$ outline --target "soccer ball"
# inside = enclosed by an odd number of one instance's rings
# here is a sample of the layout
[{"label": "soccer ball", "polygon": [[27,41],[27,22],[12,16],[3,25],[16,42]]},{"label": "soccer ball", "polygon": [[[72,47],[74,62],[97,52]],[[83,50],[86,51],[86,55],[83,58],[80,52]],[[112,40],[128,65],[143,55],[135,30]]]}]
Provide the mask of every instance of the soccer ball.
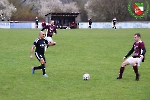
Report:
[{"label": "soccer ball", "polygon": [[83,80],[89,80],[90,79],[90,75],[87,73],[83,75]]}]

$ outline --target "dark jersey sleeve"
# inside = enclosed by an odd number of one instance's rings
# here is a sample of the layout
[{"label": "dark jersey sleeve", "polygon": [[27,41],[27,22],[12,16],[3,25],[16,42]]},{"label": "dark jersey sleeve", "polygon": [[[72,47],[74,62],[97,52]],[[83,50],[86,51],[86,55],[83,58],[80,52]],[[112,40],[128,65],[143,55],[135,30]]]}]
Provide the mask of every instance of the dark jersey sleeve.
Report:
[{"label": "dark jersey sleeve", "polygon": [[144,57],[142,60],[143,63],[145,59],[145,57],[146,50],[144,42],[142,42],[140,43],[141,51],[141,55],[143,55]]},{"label": "dark jersey sleeve", "polygon": [[38,38],[34,40],[33,45],[34,46],[36,47],[37,43],[39,39]]},{"label": "dark jersey sleeve", "polygon": [[36,42],[35,43],[34,41],[33,46],[36,46]]},{"label": "dark jersey sleeve", "polygon": [[144,42],[141,42],[140,44],[141,50],[142,48],[141,55],[143,55],[144,56],[146,52],[146,48],[145,47]]},{"label": "dark jersey sleeve", "polygon": [[114,19],[111,21],[116,23],[118,21]]},{"label": "dark jersey sleeve", "polygon": [[127,58],[128,57],[134,52],[134,47],[133,45],[131,49],[125,57]]},{"label": "dark jersey sleeve", "polygon": [[41,29],[41,31],[42,31],[49,28],[47,24],[46,26]]}]

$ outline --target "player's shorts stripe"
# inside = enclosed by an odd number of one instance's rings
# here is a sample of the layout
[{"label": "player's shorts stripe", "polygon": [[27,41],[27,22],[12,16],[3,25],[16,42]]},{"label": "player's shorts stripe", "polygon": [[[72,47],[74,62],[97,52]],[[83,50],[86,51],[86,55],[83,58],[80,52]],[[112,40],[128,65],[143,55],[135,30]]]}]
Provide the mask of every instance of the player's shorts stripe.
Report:
[{"label": "player's shorts stripe", "polygon": [[40,58],[37,52],[35,52],[36,57],[39,59],[40,59]]}]

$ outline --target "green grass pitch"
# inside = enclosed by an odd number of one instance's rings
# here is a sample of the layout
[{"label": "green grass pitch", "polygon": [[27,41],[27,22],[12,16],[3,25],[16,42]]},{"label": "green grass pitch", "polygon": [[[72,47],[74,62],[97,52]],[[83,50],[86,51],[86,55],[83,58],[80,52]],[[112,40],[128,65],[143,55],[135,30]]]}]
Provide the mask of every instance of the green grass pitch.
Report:
[{"label": "green grass pitch", "polygon": [[[37,60],[35,56],[32,60],[29,58],[30,54],[30,50],[33,42],[38,36],[40,29],[0,29],[0,100],[150,100],[150,40],[150,29],[119,29],[116,31],[112,29],[88,29],[62,30],[58,30],[58,34],[52,38],[58,44],[47,49],[46,54],[47,65],[46,66],[46,71],[49,76],[47,79],[42,76],[42,71],[40,70],[35,71],[35,75],[31,74],[31,66],[35,66],[40,64]],[[135,81],[135,74],[131,66],[127,66],[124,73],[122,80],[116,80],[122,61],[122,57],[128,52],[132,45],[134,41],[132,36],[137,32],[141,33],[142,39],[145,43],[147,51],[146,55],[146,59],[144,63],[143,62],[139,68],[140,75],[141,73],[140,81]],[[91,78],[87,81],[83,81],[82,77],[84,73],[89,73]]]}]

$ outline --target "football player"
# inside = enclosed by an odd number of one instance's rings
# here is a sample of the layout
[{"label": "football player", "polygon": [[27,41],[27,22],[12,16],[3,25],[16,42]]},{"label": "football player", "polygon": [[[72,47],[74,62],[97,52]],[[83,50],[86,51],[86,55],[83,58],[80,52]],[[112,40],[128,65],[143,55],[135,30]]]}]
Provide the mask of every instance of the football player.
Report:
[{"label": "football player", "polygon": [[116,26],[117,20],[115,16],[112,21],[112,29],[113,27],[116,31]]},{"label": "football player", "polygon": [[[123,60],[125,60],[122,64],[120,68],[119,77],[116,78],[118,79],[122,79],[122,77],[124,70],[127,65],[131,65],[133,68],[136,75],[136,76],[135,80],[138,81],[139,81],[139,79],[140,75],[138,71],[138,67],[140,66],[141,62],[144,62],[146,50],[144,43],[141,39],[141,37],[140,33],[136,33],[134,36],[134,38],[135,42],[134,42],[132,47],[130,51],[123,57]],[[133,56],[129,56],[133,53],[134,52]]]},{"label": "football player", "polygon": [[51,44],[56,45],[56,42],[53,41],[52,38],[53,35],[57,34],[56,27],[54,24],[54,21],[51,21],[51,24],[47,25],[46,24],[45,22],[42,22],[42,27],[44,27],[40,30],[43,31],[46,29],[47,29],[46,34],[46,40],[48,40],[48,43],[53,43]]}]

